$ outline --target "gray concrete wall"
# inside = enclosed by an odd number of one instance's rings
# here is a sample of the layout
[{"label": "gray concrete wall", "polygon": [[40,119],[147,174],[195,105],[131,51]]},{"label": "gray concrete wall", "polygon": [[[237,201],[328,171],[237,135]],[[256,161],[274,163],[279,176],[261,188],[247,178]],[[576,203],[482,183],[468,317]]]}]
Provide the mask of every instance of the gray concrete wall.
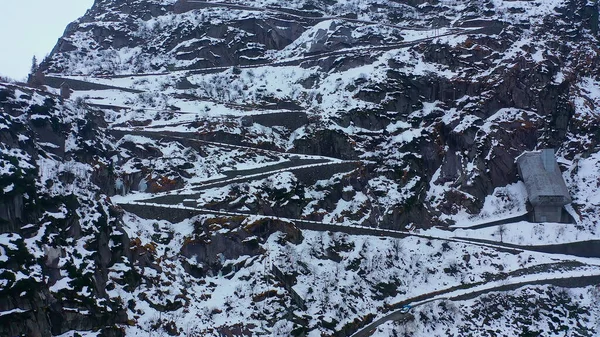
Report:
[{"label": "gray concrete wall", "polygon": [[200,214],[207,214],[200,210],[178,209],[167,207],[163,207],[155,205],[151,206],[141,205],[123,204],[119,205],[125,210],[146,219],[166,220],[173,223],[177,223],[182,221],[193,217]]},{"label": "gray concrete wall", "polygon": [[307,310],[304,300],[293,288],[294,284],[295,277],[289,277],[284,274],[277,266],[273,265],[272,268],[272,272],[275,277],[284,284],[284,287],[288,290],[293,301],[297,306],[303,310]]},{"label": "gray concrete wall", "polygon": [[[492,227],[500,225],[505,225],[517,223],[521,221],[527,221],[531,220],[529,214],[523,214],[525,215],[520,215],[513,217],[500,220],[493,221],[477,225],[471,226],[468,227],[469,230],[481,229],[482,228]],[[455,228],[451,230],[459,229],[459,227]]]},{"label": "gray concrete wall", "polygon": [[345,162],[343,163],[326,164],[319,166],[296,169],[290,169],[298,179],[298,180],[307,185],[311,185],[315,184],[319,180],[330,179],[334,175],[338,173],[345,172],[349,172],[361,166],[359,162]]},{"label": "gray concrete wall", "polygon": [[536,205],[538,206],[534,206],[534,218],[536,222],[562,222],[562,206],[540,205]]},{"label": "gray concrete wall", "polygon": [[282,112],[280,113],[271,113],[265,114],[249,115],[255,123],[265,126],[269,127],[278,126],[282,126],[290,130],[295,130],[300,127],[308,123],[308,118],[306,112]]},{"label": "gray concrete wall", "polygon": [[543,245],[529,246],[506,243],[501,243],[496,241],[472,238],[457,237],[457,239],[461,239],[473,242],[477,242],[502,246],[508,248],[521,249],[553,254],[557,254],[572,255],[582,257],[589,257],[600,258],[600,240],[596,240],[582,241],[562,244],[550,245]]},{"label": "gray concrete wall", "polygon": [[577,288],[586,287],[592,285],[598,285],[600,282],[600,276],[584,276],[582,277],[574,277],[566,279],[558,279],[536,280],[513,284],[504,285],[493,289],[483,290],[449,298],[451,301],[462,301],[476,298],[482,295],[488,294],[492,292],[500,292],[513,291],[525,286],[544,285],[553,285],[558,287],[571,288]]},{"label": "gray concrete wall", "polygon": [[126,92],[135,93],[143,93],[144,91],[134,89],[118,87],[88,82],[80,80],[70,79],[48,76],[46,76],[44,80],[44,84],[54,88],[60,88],[63,83],[66,83],[70,89],[77,91],[78,90],[82,91],[93,90],[118,90]]},{"label": "gray concrete wall", "polygon": [[[541,152],[527,152],[520,156],[517,160],[518,171],[526,187],[529,201],[535,206],[561,206],[570,203],[571,199],[563,177],[559,167],[554,158],[552,163],[546,163],[546,166],[553,165],[553,170],[546,170]],[[551,161],[548,157],[545,161]]]}]

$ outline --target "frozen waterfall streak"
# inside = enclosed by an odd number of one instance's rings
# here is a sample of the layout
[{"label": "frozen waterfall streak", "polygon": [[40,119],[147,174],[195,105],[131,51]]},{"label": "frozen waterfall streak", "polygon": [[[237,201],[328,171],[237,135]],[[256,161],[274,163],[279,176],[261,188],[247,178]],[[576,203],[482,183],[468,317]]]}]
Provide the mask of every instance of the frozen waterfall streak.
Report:
[{"label": "frozen waterfall streak", "polygon": [[[428,294],[421,295],[395,304],[396,307],[410,303],[413,308],[421,306],[427,303],[439,300],[448,300],[452,301],[472,299],[488,293],[515,290],[524,286],[531,285],[545,285],[576,286],[595,285],[600,282],[600,271],[582,270],[582,271],[570,273],[568,275],[556,274],[541,279],[537,279],[535,274],[518,277],[487,283],[480,282],[468,284],[462,286],[454,287]],[[350,336],[355,337],[364,337],[371,336],[380,325],[393,320],[398,321],[408,317],[409,313],[402,313],[401,309],[393,312],[375,321]]]}]

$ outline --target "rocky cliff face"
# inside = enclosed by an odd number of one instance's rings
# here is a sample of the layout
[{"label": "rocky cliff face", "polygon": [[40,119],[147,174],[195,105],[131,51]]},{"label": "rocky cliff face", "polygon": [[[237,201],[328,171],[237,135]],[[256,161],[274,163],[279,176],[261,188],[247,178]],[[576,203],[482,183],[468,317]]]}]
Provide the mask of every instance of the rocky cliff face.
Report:
[{"label": "rocky cliff face", "polygon": [[[366,173],[361,191],[378,189],[382,180],[397,198],[390,202],[372,193],[363,209],[373,215],[376,205],[379,225],[397,228],[413,222],[420,227],[453,222],[456,214],[479,214],[486,196],[518,179],[513,159],[525,150],[548,147],[559,148],[559,154],[569,160],[597,144],[568,141],[584,138],[593,130],[579,125],[593,125],[597,118],[576,96],[594,102],[584,91],[594,78],[598,59],[593,46],[598,32],[596,3],[571,1],[533,4],[489,2],[442,1],[438,3],[384,3],[273,2],[237,3],[128,1],[123,3],[97,1],[85,17],[71,25],[42,68],[53,74],[123,75],[122,85],[148,92],[127,99],[126,103],[161,109],[204,111],[205,127],[190,124],[189,129],[210,136],[206,139],[257,145],[261,147],[345,159],[359,159],[377,162]],[[271,130],[260,131],[245,127],[206,126],[206,117],[250,109],[250,114],[277,106],[309,112],[308,121],[298,129],[273,128],[279,124],[263,125]],[[172,118],[160,112],[148,118]],[[155,76],[141,76],[148,73],[163,73]],[[182,187],[179,179],[172,187]]]},{"label": "rocky cliff face", "polygon": [[[299,295],[284,294],[277,282],[304,282],[324,271],[297,263],[304,254],[336,265],[358,278],[378,267],[345,260],[369,255],[366,249],[339,237],[306,239],[322,245],[305,254],[298,226],[356,225],[391,229],[446,227],[458,222],[492,220],[528,207],[518,191],[515,157],[528,150],[555,147],[574,202],[568,209],[579,227],[594,233],[600,220],[597,208],[599,157],[600,94],[597,2],[580,0],[500,1],[293,1],[269,0],[218,2],[155,0],[97,0],[85,16],[69,25],[35,79],[46,84],[34,89],[10,84],[0,85],[1,188],[0,221],[0,275],[5,281],[0,309],[17,322],[0,329],[3,335],[53,336],[76,330],[101,330],[104,335],[157,332],[171,334],[254,335],[262,331],[333,333],[353,326],[360,310],[338,302],[331,318],[326,298],[306,289]],[[387,274],[338,295],[347,301],[365,292],[373,302],[398,294],[388,288],[409,288],[398,273],[390,282]],[[233,306],[234,295],[219,282],[223,277],[242,288],[255,283],[250,293],[235,288],[235,299],[253,308],[252,324],[230,317],[247,317]],[[285,279],[269,278],[272,254],[294,265]],[[298,306],[296,295],[308,298],[308,307],[300,317],[289,308]],[[144,220],[116,205],[128,205],[152,220]],[[61,84],[72,91],[70,99],[59,98]],[[360,300],[357,305],[368,309],[372,302]]]},{"label": "rocky cliff face", "polygon": [[109,144],[103,131],[106,125],[99,113],[39,90],[4,84],[0,86],[1,103],[3,108],[1,137],[3,141],[2,162],[2,216],[0,228],[2,255],[0,266],[3,283],[1,310],[13,313],[2,317],[4,323],[0,329],[3,335],[53,336],[74,330],[102,329],[106,335],[115,336],[122,335],[121,329],[113,324],[126,322],[127,318],[121,302],[108,296],[105,289],[110,267],[129,255],[129,239],[122,229],[122,223],[108,200],[101,198],[100,187],[95,178],[106,170],[106,159],[114,148]]}]

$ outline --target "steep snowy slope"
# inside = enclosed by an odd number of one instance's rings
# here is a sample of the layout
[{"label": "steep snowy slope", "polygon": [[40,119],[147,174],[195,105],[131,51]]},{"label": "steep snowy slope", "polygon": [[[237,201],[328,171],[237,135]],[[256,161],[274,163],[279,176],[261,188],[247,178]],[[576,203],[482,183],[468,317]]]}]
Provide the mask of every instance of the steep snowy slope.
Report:
[{"label": "steep snowy slope", "polygon": [[[1,187],[0,230],[0,334],[54,336],[93,335],[116,336],[257,336],[347,336],[381,319],[380,335],[462,335],[484,317],[480,335],[495,336],[500,326],[507,326],[506,333],[576,331],[580,335],[597,335],[597,303],[578,297],[596,294],[598,264],[597,240],[577,246],[543,246],[599,239],[600,140],[600,84],[598,2],[575,0],[502,1],[498,0],[410,1],[241,1],[97,0],[85,16],[72,24],[30,81],[36,88],[3,83],[0,87]],[[554,147],[574,202],[566,207],[575,225],[549,224],[541,235],[537,225],[453,229],[524,215],[529,209],[514,161],[523,151]],[[415,308],[410,324],[383,322],[405,303],[484,286],[496,281],[500,286],[449,302]],[[556,320],[561,311],[573,312],[559,327],[526,320],[525,298],[534,291],[540,319]],[[549,278],[577,276],[573,292],[549,288]],[[505,306],[502,319],[485,303],[493,301]],[[501,288],[524,281],[530,289]],[[498,297],[493,291],[515,291]],[[486,244],[474,239],[499,241]]]},{"label": "steep snowy slope", "polygon": [[[124,4],[98,1],[85,17],[71,25],[43,67],[57,76],[83,74],[71,78],[139,90],[131,92],[78,90],[74,94],[91,102],[122,107],[115,122],[137,120],[141,128],[164,135],[164,131],[196,132],[205,139],[279,150],[366,161],[364,171],[352,192],[362,196],[362,215],[346,219],[372,226],[399,228],[411,223],[418,227],[448,223],[478,215],[488,194],[518,180],[514,158],[524,151],[546,147],[557,147],[570,181],[580,180],[574,167],[596,149],[597,49],[598,14],[596,4],[583,1],[488,2],[442,1],[436,4],[383,2],[363,3],[278,3],[224,4],[195,1],[163,2],[134,1]],[[597,219],[587,212],[573,182],[572,188],[576,201],[572,215],[590,227]],[[292,118],[306,113],[297,123],[285,124],[287,111]],[[286,109],[280,114],[266,115],[272,109]],[[322,209],[333,213],[335,204]],[[81,84],[72,82],[73,90]]]},{"label": "steep snowy slope", "polygon": [[133,252],[130,248],[130,241],[123,229],[118,210],[103,194],[102,190],[113,174],[108,159],[115,150],[110,140],[106,138],[106,124],[101,113],[41,91],[17,86],[0,84],[0,103],[2,107],[0,134],[2,139],[0,187],[3,191],[2,196],[0,231],[0,267],[2,335],[50,336],[76,329],[87,330],[103,328],[107,336],[113,336],[120,330],[114,324],[127,322],[124,303],[106,293],[109,270],[117,262],[126,263]]}]

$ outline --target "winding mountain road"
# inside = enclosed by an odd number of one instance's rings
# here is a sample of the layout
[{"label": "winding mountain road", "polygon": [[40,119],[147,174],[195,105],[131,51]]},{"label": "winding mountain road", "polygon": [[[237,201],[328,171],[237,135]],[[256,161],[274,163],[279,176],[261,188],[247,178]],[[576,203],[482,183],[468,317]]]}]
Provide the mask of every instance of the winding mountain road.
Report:
[{"label": "winding mountain road", "polygon": [[367,24],[378,25],[397,29],[406,30],[408,29],[422,31],[431,30],[431,27],[415,27],[403,26],[367,20],[358,19],[341,16],[312,16],[300,15],[304,12],[300,10],[285,10],[278,8],[269,6],[265,7],[258,7],[220,2],[210,2],[194,0],[189,0],[184,3],[193,4],[198,4],[197,8],[193,9],[199,9],[211,7],[223,7],[233,9],[253,11],[266,12],[302,19],[315,21],[338,20]]},{"label": "winding mountain road", "polygon": [[[475,298],[483,294],[494,292],[514,290],[527,285],[555,285],[565,287],[579,287],[600,284],[600,271],[583,271],[578,274],[571,272],[565,275],[559,274],[537,278],[530,276],[540,272],[529,270],[541,266],[535,266],[526,269],[514,271],[509,274],[514,277],[491,282],[478,282],[465,284],[410,298],[394,304],[393,307],[399,307],[405,304],[410,304],[414,307],[418,307],[432,301],[441,300],[463,300]],[[411,236],[428,239],[444,240],[448,242],[457,242],[484,247],[515,254],[527,251],[538,253],[540,251],[533,251],[527,247],[508,247],[501,243],[486,243],[461,239],[438,237],[418,234],[409,232],[384,229],[380,229],[348,224],[328,224],[316,221],[293,219],[261,215],[251,215],[260,218],[293,222],[301,229],[342,232],[353,235],[370,235],[403,238]],[[155,204],[143,202],[118,203],[128,211],[137,212],[130,206],[155,207],[173,210],[178,209],[196,212],[196,214],[211,214],[225,216],[251,216],[243,213],[220,211],[177,205],[169,207],[161,204]],[[371,336],[380,325],[393,320],[400,321],[408,318],[410,314],[402,313],[400,308],[380,318],[354,333],[352,337],[364,337]],[[566,264],[573,263],[568,256],[562,256],[563,261],[556,264]],[[596,263],[585,263],[591,266],[600,267],[600,260]],[[166,211],[159,211],[158,214],[164,214]],[[542,252],[552,254],[554,252]]]},{"label": "winding mountain road", "polygon": [[[347,56],[352,53],[362,52],[366,52],[370,54],[375,51],[386,51],[410,47],[425,42],[431,41],[438,38],[456,35],[477,34],[494,28],[488,27],[470,27],[468,28],[451,28],[447,33],[434,35],[419,39],[395,43],[372,46],[365,46],[329,51],[320,52],[302,57],[296,57],[268,62],[244,65],[218,66],[189,70],[185,68],[177,69],[171,71],[152,73],[137,73],[113,75],[96,75],[95,77],[99,79],[114,79],[132,77],[161,76],[180,73],[183,77],[191,75],[216,73],[232,69],[233,67],[241,69],[250,69],[262,67],[273,67],[296,66],[306,62],[337,56]],[[97,84],[101,83],[73,79],[72,77],[84,77],[92,75],[80,75],[76,74],[59,76],[57,74],[50,75],[56,82],[60,79],[69,80],[75,85],[84,83]],[[122,88],[124,91],[133,92],[140,91],[140,89]],[[118,87],[103,85],[105,89],[120,89]],[[101,86],[96,90],[103,90]],[[422,31],[427,31],[432,29],[425,29]]]},{"label": "winding mountain road", "polygon": [[[230,184],[235,184],[248,183],[255,180],[266,178],[275,174],[285,172],[290,172],[311,169],[311,171],[316,171],[320,168],[327,167],[331,167],[340,172],[349,172],[354,166],[358,167],[361,162],[357,161],[345,161],[341,162],[330,162],[286,167],[273,170],[270,166],[254,170],[265,171],[247,175],[241,175],[237,177],[205,182],[206,183],[196,184],[192,189],[185,189],[186,193],[164,193],[163,195],[154,197],[150,199],[145,200],[152,203],[162,203],[170,205],[180,204],[187,199],[196,199],[200,197],[200,192],[210,188],[217,188],[226,186]],[[319,174],[313,174],[313,180],[319,180]],[[188,193],[190,192],[197,192],[195,193]]]},{"label": "winding mountain road", "polygon": [[[274,216],[263,216],[262,217],[287,221],[295,223],[302,229],[325,231],[338,231],[350,234],[361,234],[396,237],[400,238],[412,236],[430,240],[442,240],[491,248],[516,254],[525,251],[548,254],[563,255],[571,255],[581,257],[600,257],[600,247],[588,251],[584,249],[570,249],[571,244],[544,246],[527,246],[469,238],[450,236],[452,231],[446,236],[426,235],[412,232],[368,227],[351,224],[336,224],[300,219],[281,218]],[[319,156],[305,156],[304,160],[316,160],[307,164],[301,160],[297,163],[283,164],[279,166],[267,166],[243,172],[237,172],[235,177],[229,177],[200,184],[196,187],[200,190],[208,188],[224,186],[231,183],[241,183],[262,178],[280,172],[291,171],[335,165],[359,165],[362,161],[346,161],[335,158]],[[179,194],[175,192],[166,192],[144,200],[129,200],[137,202],[145,202],[148,207],[158,207],[162,205],[167,208],[182,207],[203,213],[237,216],[250,216],[254,214],[240,212],[228,212],[206,209],[202,207],[183,205],[184,200],[198,198],[198,193]],[[132,134],[183,140],[188,140],[196,142],[255,151],[264,151],[274,155],[294,155],[293,153],[281,152],[256,148],[248,146],[237,145],[194,139],[194,133],[174,133],[121,129],[122,130],[111,130],[121,135]],[[474,226],[478,228],[483,228],[493,226],[513,220],[523,220],[523,215],[518,215],[513,218],[505,219],[498,221],[492,221]],[[228,174],[234,174],[231,170]]]},{"label": "winding mountain road", "polygon": [[[600,272],[595,272],[588,275],[574,276],[558,275],[554,277],[543,279],[535,279],[523,281],[518,278],[506,280],[502,284],[476,283],[458,287],[454,287],[432,293],[411,298],[396,304],[400,305],[411,304],[412,310],[432,301],[443,300],[455,301],[472,299],[488,293],[515,290],[528,285],[552,285],[564,287],[580,287],[592,285],[596,285],[600,283]],[[413,313],[402,313],[401,309],[390,313],[385,316],[378,319],[351,335],[353,337],[367,337],[372,335],[378,327],[387,322],[402,320]]]},{"label": "winding mountain road", "polygon": [[[367,235],[397,238],[415,237],[427,240],[439,240],[488,248],[512,254],[527,252],[538,254],[550,254],[557,260],[571,261],[573,256],[587,258],[590,256],[569,255],[555,249],[549,249],[545,246],[523,246],[494,242],[483,242],[466,238],[448,237],[422,234],[406,231],[368,227],[360,225],[347,223],[326,223],[319,221],[289,218],[267,215],[263,215],[217,210],[187,206],[180,204],[166,204],[153,200],[143,199],[134,200],[130,198],[126,199],[115,198],[116,203],[125,209],[142,217],[147,217],[159,219],[165,219],[174,222],[179,222],[187,217],[199,214],[209,214],[225,216],[234,216],[253,217],[294,223],[298,228],[307,230],[340,232],[352,235]],[[589,265],[600,266],[600,261],[586,260]],[[177,217],[176,211],[186,211],[184,217]],[[151,212],[146,208],[157,208],[156,212]],[[564,245],[567,249],[569,244]]]}]

